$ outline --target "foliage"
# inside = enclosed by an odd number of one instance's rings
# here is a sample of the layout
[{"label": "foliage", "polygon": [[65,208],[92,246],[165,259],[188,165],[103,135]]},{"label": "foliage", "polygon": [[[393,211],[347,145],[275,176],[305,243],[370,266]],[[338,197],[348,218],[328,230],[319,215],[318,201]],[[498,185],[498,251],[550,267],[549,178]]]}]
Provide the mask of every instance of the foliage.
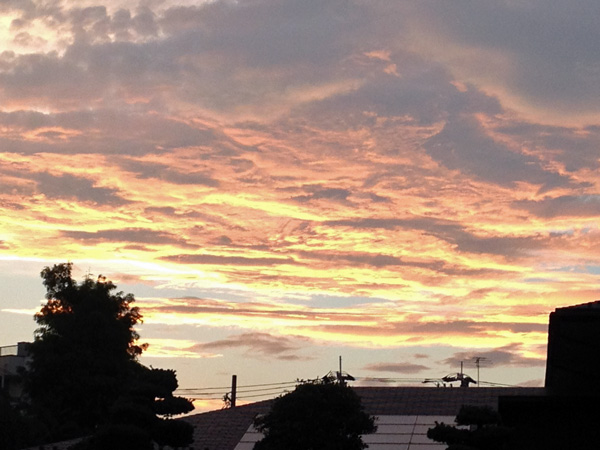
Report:
[{"label": "foliage", "polygon": [[482,427],[486,425],[496,425],[500,423],[500,417],[497,411],[488,406],[483,406],[463,405],[455,419],[457,425],[475,425],[478,427]]},{"label": "foliage", "polygon": [[35,340],[30,347],[31,361],[26,380],[26,386],[37,413],[50,424],[56,438],[69,437],[81,431],[90,431],[107,417],[110,406],[123,392],[132,368],[144,347],[136,344],[138,336],[133,327],[140,322],[142,317],[137,307],[130,307],[135,298],[130,294],[112,293],[117,287],[100,276],[97,281],[87,278],[79,285],[71,277],[71,264],[67,263],[44,269],[41,274],[47,290],[47,302],[34,317],[38,325]]},{"label": "foliage", "polygon": [[8,396],[5,392],[0,391],[0,450],[13,450],[23,448],[38,443],[40,438],[44,434],[44,428],[29,417],[24,416],[18,407],[12,404]]},{"label": "foliage", "polygon": [[[44,268],[41,274],[47,290],[47,302],[34,317],[39,326],[30,350],[32,359],[26,378],[26,388],[32,402],[32,410],[52,431],[49,440],[56,440],[95,433],[93,437],[80,444],[80,448],[117,448],[115,442],[123,442],[126,448],[153,448],[144,446],[157,436],[164,436],[163,428],[171,426],[169,421],[156,415],[170,416],[191,411],[193,407],[190,401],[172,396],[177,386],[175,371],[147,368],[137,361],[147,345],[137,345],[139,337],[134,328],[142,319],[139,309],[132,306],[134,299],[132,294],[115,293],[116,286],[101,276],[94,282],[89,276],[79,284],[71,278],[71,262]],[[189,429],[185,434],[191,443],[191,426],[186,424]],[[136,444],[126,444],[133,435]]]},{"label": "foliage", "polygon": [[507,448],[506,445],[511,435],[511,430],[501,425],[500,417],[498,413],[489,406],[481,407],[477,406],[463,405],[456,417],[455,421],[461,428],[436,422],[436,426],[428,430],[427,436],[434,441],[448,444],[447,450],[502,450]]},{"label": "foliage", "polygon": [[148,434],[144,429],[128,424],[108,424],[100,427],[96,433],[89,439],[81,442],[71,447],[71,450],[104,450],[108,449],[115,450],[153,450],[154,446],[152,440]]},{"label": "foliage", "polygon": [[263,439],[255,444],[254,450],[310,450],[314,449],[329,450],[360,450],[366,448],[360,435],[375,432],[374,419],[364,412],[360,398],[351,388],[343,384],[322,381],[299,384],[294,391],[276,399],[269,413],[254,420],[255,427],[265,435]]}]

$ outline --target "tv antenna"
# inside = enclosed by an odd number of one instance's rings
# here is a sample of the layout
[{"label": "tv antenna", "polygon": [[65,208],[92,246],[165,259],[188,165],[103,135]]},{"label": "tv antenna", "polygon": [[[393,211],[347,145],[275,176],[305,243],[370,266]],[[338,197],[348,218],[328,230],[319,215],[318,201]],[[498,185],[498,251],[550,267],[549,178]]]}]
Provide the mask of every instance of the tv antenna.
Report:
[{"label": "tv antenna", "polygon": [[347,381],[355,381],[355,378],[353,376],[342,370],[342,356],[339,356],[339,371],[333,372],[335,371],[331,371],[322,378],[324,379],[333,380],[337,380],[338,383],[345,385]]},{"label": "tv antenna", "polygon": [[489,367],[492,363],[492,362],[489,358],[482,356],[474,356],[469,363],[470,365],[474,365],[477,369],[477,383],[479,387],[480,377],[480,367]]}]

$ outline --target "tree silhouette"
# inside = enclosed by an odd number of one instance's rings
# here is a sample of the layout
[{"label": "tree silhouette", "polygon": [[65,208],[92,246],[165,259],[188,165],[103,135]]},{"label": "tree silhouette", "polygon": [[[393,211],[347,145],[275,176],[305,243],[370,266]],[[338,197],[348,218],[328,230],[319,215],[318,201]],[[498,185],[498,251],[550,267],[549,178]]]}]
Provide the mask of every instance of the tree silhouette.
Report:
[{"label": "tree silhouette", "polygon": [[363,411],[360,398],[350,387],[340,383],[334,383],[328,380],[299,384],[294,391],[276,399],[269,413],[256,419],[254,424],[257,429],[264,433],[264,438],[255,444],[254,450],[310,450],[314,449],[329,450],[361,450],[367,447],[362,441],[361,435],[376,431],[374,419]]},{"label": "tree silhouette", "polygon": [[512,430],[502,425],[499,414],[489,406],[479,406],[463,405],[455,419],[456,424],[462,428],[442,423],[436,423],[435,427],[428,430],[427,435],[432,440],[448,444],[447,450],[503,450],[508,448],[507,444],[511,436]]},{"label": "tree silhouette", "polygon": [[[32,412],[45,423],[50,431],[47,440],[57,440],[98,432],[92,441],[115,439],[127,429],[134,435],[147,436],[137,442],[152,441],[170,421],[158,418],[156,414],[171,415],[189,411],[194,408],[188,400],[173,397],[172,392],[178,387],[174,371],[147,368],[138,362],[138,358],[148,345],[138,343],[139,336],[133,327],[143,320],[139,308],[132,306],[135,300],[133,295],[116,292],[116,286],[101,276],[94,280],[88,276],[80,284],[72,279],[72,263],[64,263],[45,268],[41,273],[47,292],[47,302],[35,316],[38,327],[30,350],[31,362],[26,375],[26,388],[32,404]],[[191,442],[191,428],[186,434]]]}]

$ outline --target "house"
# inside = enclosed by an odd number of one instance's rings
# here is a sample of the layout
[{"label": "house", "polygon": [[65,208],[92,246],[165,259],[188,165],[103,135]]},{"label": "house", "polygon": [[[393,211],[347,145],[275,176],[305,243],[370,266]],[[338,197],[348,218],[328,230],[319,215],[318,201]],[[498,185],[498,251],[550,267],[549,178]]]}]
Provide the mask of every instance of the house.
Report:
[{"label": "house", "polygon": [[559,308],[550,314],[549,322],[547,360],[545,385],[551,394],[600,394],[600,301]]},{"label": "house", "polygon": [[600,412],[598,408],[600,401],[600,301],[555,309],[550,315],[545,386],[548,395],[537,397],[523,397],[502,398],[499,404],[499,411],[505,423],[515,428],[520,446],[513,450],[560,449],[596,450],[600,448],[600,430],[597,425],[600,421]]},{"label": "house", "polygon": [[20,373],[26,366],[28,358],[28,347],[29,343],[20,341],[17,345],[5,346],[0,347],[0,389],[7,394],[9,398],[13,400],[18,399],[22,396],[23,390],[22,379]]}]

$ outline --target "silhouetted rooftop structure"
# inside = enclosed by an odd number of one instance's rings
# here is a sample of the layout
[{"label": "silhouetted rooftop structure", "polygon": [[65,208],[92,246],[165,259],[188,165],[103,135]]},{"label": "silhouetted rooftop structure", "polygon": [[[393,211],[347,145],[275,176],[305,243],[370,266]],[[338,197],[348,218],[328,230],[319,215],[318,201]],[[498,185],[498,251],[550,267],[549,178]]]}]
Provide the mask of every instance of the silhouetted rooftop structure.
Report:
[{"label": "silhouetted rooftop structure", "polygon": [[600,301],[559,308],[550,314],[549,323],[546,374],[545,385],[549,392],[559,394],[563,393],[600,394]]},{"label": "silhouetted rooftop structure", "polygon": [[5,346],[0,347],[0,389],[6,392],[11,399],[16,399],[20,397],[23,389],[21,376],[19,372],[26,367],[28,356],[28,342],[19,342],[17,345]]}]

